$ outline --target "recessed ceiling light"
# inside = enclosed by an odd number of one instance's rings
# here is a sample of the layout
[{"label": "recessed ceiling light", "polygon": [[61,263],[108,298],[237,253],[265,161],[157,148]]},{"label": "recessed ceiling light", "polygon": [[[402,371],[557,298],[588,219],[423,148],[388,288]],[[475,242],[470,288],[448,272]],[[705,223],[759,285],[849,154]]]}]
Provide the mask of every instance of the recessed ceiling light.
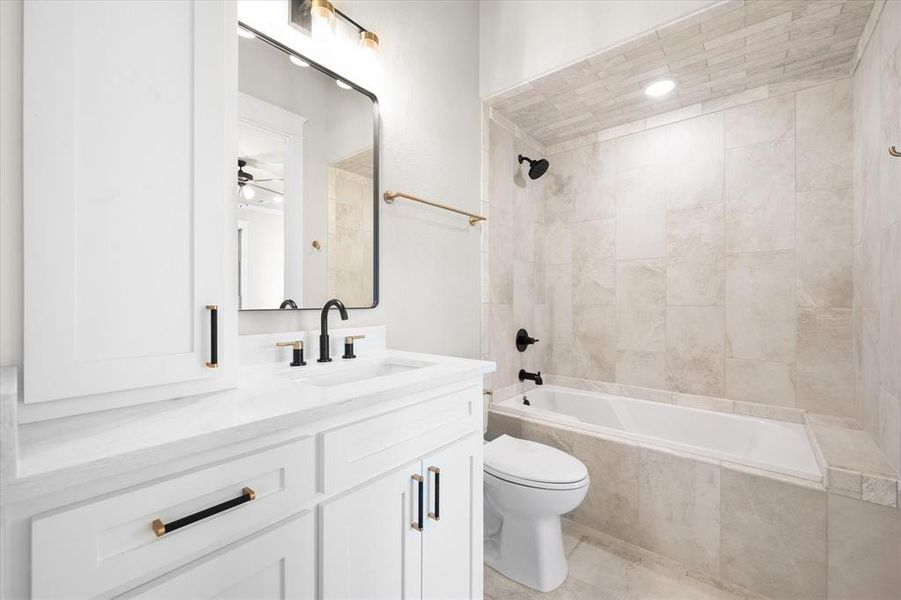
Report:
[{"label": "recessed ceiling light", "polygon": [[645,92],[646,95],[652,97],[658,97],[666,95],[675,88],[675,83],[671,80],[659,80],[652,83],[646,87]]},{"label": "recessed ceiling light", "polygon": [[237,32],[239,36],[248,39],[253,39],[257,36],[252,32],[238,25]]},{"label": "recessed ceiling light", "polygon": [[309,67],[309,63],[306,62],[294,55],[290,55],[289,58],[290,62],[295,65],[301,67]]},{"label": "recessed ceiling light", "polygon": [[344,82],[340,80],[336,80],[336,82],[337,86],[343,89],[349,90],[352,89],[351,86]]}]

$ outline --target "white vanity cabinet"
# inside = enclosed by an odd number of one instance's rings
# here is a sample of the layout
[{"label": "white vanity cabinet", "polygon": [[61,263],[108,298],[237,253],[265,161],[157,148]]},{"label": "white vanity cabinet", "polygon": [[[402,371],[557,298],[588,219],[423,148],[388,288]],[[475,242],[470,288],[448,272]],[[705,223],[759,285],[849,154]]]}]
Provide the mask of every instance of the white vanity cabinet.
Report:
[{"label": "white vanity cabinet", "polygon": [[321,538],[322,598],[335,600],[351,598],[416,599],[422,598],[465,599],[481,598],[482,514],[482,480],[481,435],[474,434],[436,453],[411,463],[324,504],[321,508]]},{"label": "white vanity cabinet", "polygon": [[122,599],[159,600],[192,600],[212,598],[227,600],[269,600],[310,599],[315,597],[316,574],[315,539],[315,519],[312,513],[307,512],[227,548],[121,597]]},{"label": "white vanity cabinet", "polygon": [[[68,414],[234,387],[236,371],[236,321],[233,252],[237,53],[235,4],[194,0],[115,2],[37,1],[24,3],[24,73],[24,400],[27,405],[77,397],[81,406]],[[208,305],[218,305],[218,368],[210,368],[212,319]]]}]

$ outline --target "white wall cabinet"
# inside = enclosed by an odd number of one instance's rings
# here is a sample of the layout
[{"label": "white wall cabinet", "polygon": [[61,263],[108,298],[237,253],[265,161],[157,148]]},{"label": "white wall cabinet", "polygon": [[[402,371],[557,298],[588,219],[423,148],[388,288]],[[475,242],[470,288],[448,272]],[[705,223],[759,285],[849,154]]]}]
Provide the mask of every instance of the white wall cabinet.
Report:
[{"label": "white wall cabinet", "polygon": [[[322,598],[334,600],[356,598],[379,599],[481,599],[482,589],[482,438],[476,434],[356,489],[322,506],[321,532]],[[422,513],[418,510],[422,500]]]},{"label": "white wall cabinet", "polygon": [[[156,400],[234,386],[236,329],[235,290],[231,253],[234,206],[237,53],[235,3],[184,0],[117,2],[54,2],[37,0],[24,6],[24,306],[24,399],[27,404],[78,397],[89,409]],[[208,304],[219,305],[218,368],[209,368],[211,337]]]}]

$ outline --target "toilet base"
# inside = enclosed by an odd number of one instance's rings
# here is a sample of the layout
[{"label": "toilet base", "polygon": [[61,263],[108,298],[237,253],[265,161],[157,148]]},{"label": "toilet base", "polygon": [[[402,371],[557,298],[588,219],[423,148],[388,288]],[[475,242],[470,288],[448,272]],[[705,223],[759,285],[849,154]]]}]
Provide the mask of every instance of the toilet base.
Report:
[{"label": "toilet base", "polygon": [[[568,566],[563,547],[561,521],[558,515],[536,519],[534,516],[523,518],[516,515],[504,515],[499,533],[485,538],[484,557],[485,563],[510,579],[542,592],[549,592],[560,586],[565,580],[568,574]],[[486,502],[485,512],[493,512],[492,518],[500,517]]]}]

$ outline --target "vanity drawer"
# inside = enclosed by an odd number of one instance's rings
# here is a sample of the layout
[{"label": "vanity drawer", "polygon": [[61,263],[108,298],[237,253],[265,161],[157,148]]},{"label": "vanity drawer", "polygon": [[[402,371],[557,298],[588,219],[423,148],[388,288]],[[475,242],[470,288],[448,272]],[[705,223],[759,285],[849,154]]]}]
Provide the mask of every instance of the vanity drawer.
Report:
[{"label": "vanity drawer", "polygon": [[441,396],[367,420],[333,430],[322,434],[323,492],[330,493],[343,490],[400,466],[435,449],[481,429],[482,418],[481,403],[481,384]]},{"label": "vanity drawer", "polygon": [[133,581],[154,575],[182,560],[196,557],[218,545],[231,541],[297,511],[315,495],[316,467],[314,438],[304,438],[292,442],[101,499],[36,518],[32,521],[32,597],[37,598],[88,598],[119,589]]}]

